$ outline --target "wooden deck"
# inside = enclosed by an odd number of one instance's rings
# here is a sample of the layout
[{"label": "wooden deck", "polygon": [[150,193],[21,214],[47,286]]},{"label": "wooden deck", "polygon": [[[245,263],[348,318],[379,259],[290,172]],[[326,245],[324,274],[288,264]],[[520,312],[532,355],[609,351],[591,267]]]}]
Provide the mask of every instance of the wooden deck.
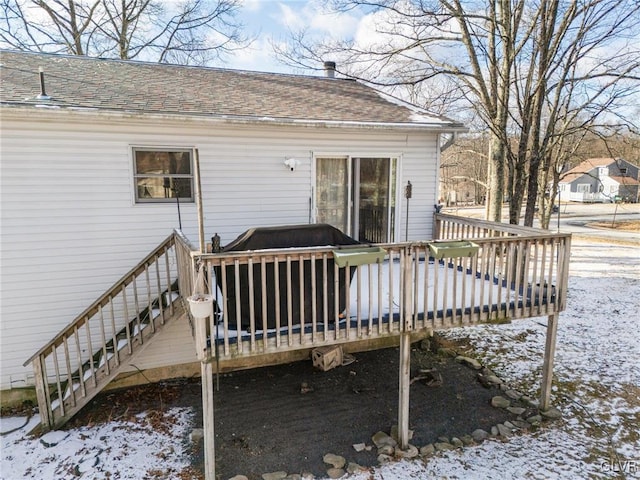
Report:
[{"label": "wooden deck", "polygon": [[[374,245],[385,250],[385,255],[372,263],[359,260],[357,254],[341,268],[336,260],[350,248],[319,247],[204,254],[198,252],[183,238],[177,238],[176,247],[182,259],[191,254],[193,269],[205,269],[209,281],[206,293],[215,298],[215,313],[202,318],[192,318],[197,354],[202,363],[203,419],[205,434],[205,478],[215,479],[213,359],[248,360],[257,356],[386,337],[398,337],[400,345],[398,432],[400,448],[407,448],[409,439],[410,341],[412,333],[541,316],[548,316],[546,347],[540,358],[543,364],[541,409],[549,408],[558,313],[565,308],[566,301],[571,235],[438,214],[435,218],[436,230],[433,241]],[[193,276],[180,278],[180,292],[193,292]]]},{"label": "wooden deck", "polygon": [[[532,229],[437,215],[439,240],[470,239],[479,247],[477,253],[470,256],[450,256],[445,252],[443,258],[434,259],[427,242],[376,244],[387,252],[384,260],[376,263],[339,268],[333,260],[335,248],[323,247],[236,252],[200,255],[182,238],[178,238],[177,247],[184,259],[190,253],[195,264],[204,265],[211,280],[208,292],[215,298],[219,313],[208,318],[200,358],[218,355],[221,360],[398,335],[408,331],[433,330],[553,314],[564,310],[570,236]],[[181,278],[180,290],[190,292],[193,288],[189,279]],[[340,252],[350,251],[345,246]]]},{"label": "wooden deck", "polygon": [[[202,363],[205,430],[213,428],[213,406],[212,360],[232,360],[235,366],[260,364],[260,357],[324,346],[389,338],[399,339],[401,360],[399,404],[399,427],[401,446],[408,442],[409,343],[411,335],[441,329],[541,316],[548,316],[547,346],[544,353],[541,405],[548,407],[558,313],[565,309],[571,235],[446,215],[435,214],[435,240],[374,245],[385,252],[374,261],[347,254],[346,265],[340,267],[336,259],[349,252],[348,248],[318,247],[203,254],[179,232],[175,232],[26,362],[33,365],[43,429],[59,428],[118,374],[124,362],[129,363],[172,317],[176,307],[194,292],[194,280],[199,267],[207,273],[207,292],[216,300],[216,314],[190,319],[199,359]],[[441,243],[460,240],[478,247],[471,252],[449,249]],[[207,478],[213,478],[213,445],[205,445]]]}]

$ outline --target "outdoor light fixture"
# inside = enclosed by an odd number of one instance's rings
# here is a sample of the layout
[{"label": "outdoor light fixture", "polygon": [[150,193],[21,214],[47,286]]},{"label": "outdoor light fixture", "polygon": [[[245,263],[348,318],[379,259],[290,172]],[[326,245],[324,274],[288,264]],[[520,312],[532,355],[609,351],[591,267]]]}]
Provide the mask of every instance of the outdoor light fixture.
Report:
[{"label": "outdoor light fixture", "polygon": [[289,158],[287,157],[284,162],[285,167],[289,169],[289,170],[293,172],[299,163],[295,158]]}]

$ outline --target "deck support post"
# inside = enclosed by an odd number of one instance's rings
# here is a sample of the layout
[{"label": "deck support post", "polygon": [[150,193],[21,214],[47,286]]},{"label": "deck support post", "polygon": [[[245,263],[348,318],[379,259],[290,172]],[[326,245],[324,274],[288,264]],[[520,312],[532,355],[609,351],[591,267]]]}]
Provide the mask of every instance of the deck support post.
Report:
[{"label": "deck support post", "polygon": [[210,318],[194,318],[194,327],[196,350],[197,356],[201,363],[202,404],[203,420],[204,460],[204,466],[205,480],[216,480],[215,471],[215,446],[214,441],[215,437],[214,424],[214,388],[213,371],[211,349],[207,345],[207,325]]},{"label": "deck support post", "polygon": [[556,313],[548,316],[545,351],[543,365],[541,390],[540,407],[542,411],[550,409],[550,400],[553,375],[553,368],[556,345],[557,332],[558,314]]},{"label": "deck support post", "polygon": [[214,426],[214,393],[213,370],[211,361],[203,361],[201,364],[202,386],[203,408],[203,423],[204,445],[204,460],[205,480],[216,480],[215,471],[215,448],[214,441],[215,437]]},{"label": "deck support post", "polygon": [[410,332],[401,332],[400,339],[400,356],[399,379],[399,400],[398,423],[398,441],[400,449],[406,450],[409,442],[409,410],[410,378],[410,352],[411,348],[410,339]]}]

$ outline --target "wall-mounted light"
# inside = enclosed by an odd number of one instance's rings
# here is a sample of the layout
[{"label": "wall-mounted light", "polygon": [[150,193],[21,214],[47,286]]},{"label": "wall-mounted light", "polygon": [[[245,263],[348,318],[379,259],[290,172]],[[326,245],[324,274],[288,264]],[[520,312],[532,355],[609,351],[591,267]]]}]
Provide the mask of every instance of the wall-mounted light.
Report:
[{"label": "wall-mounted light", "polygon": [[291,158],[287,157],[284,162],[285,167],[289,169],[289,170],[293,172],[299,163],[295,158]]}]

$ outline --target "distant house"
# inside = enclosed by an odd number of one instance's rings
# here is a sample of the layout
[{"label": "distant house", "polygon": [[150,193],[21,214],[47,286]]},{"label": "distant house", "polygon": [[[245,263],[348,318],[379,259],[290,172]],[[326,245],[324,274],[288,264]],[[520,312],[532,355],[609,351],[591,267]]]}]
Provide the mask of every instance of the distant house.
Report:
[{"label": "distant house", "polygon": [[[316,223],[328,223],[361,241],[390,242],[431,238],[437,193],[441,134],[467,130],[460,123],[434,115],[349,79],[334,78],[333,72],[318,76],[288,75],[18,52],[2,51],[0,55],[1,160],[2,287],[1,390],[33,386],[33,368],[22,364],[178,227],[190,238],[198,238],[195,175],[200,174],[207,239],[218,232],[224,245],[251,227]],[[131,369],[160,368],[197,360],[189,329],[171,331]],[[409,180],[413,186],[410,214],[403,193]]]},{"label": "distant house", "polygon": [[618,200],[635,203],[639,200],[640,183],[639,178],[639,168],[631,163],[620,158],[592,158],[581,163],[566,173],[559,182],[559,195],[561,201],[573,201],[591,203],[613,202]]}]

